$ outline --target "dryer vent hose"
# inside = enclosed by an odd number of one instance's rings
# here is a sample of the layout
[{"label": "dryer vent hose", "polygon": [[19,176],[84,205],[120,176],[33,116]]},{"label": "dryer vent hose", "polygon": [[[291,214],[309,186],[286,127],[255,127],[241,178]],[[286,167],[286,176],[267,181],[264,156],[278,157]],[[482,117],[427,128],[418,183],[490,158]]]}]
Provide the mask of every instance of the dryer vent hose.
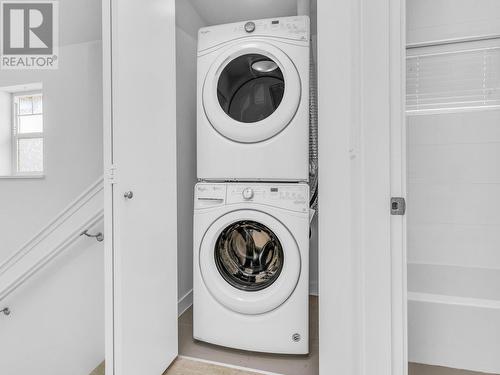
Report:
[{"label": "dryer vent hose", "polygon": [[316,66],[313,57],[312,49],[311,47],[310,62],[310,89],[309,120],[309,173],[310,195],[310,208],[317,211],[318,201],[318,121],[317,88]]}]

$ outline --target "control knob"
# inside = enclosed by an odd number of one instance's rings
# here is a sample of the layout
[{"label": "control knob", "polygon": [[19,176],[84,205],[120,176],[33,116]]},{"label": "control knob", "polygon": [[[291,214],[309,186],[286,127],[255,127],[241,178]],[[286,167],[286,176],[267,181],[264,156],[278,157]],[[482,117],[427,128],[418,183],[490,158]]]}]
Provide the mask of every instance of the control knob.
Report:
[{"label": "control knob", "polygon": [[244,26],[244,28],[247,33],[251,33],[255,30],[256,26],[255,23],[250,21],[251,22],[247,22]]},{"label": "control knob", "polygon": [[252,199],[254,195],[254,192],[252,188],[245,188],[242,193],[243,198],[246,200]]}]

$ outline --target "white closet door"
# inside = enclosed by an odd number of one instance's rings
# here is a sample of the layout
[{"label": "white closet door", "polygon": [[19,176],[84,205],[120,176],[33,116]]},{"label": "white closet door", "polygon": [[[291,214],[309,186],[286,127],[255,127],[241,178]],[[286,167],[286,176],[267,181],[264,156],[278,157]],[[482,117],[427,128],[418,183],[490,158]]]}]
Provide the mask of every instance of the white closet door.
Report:
[{"label": "white closet door", "polygon": [[107,133],[108,168],[114,166],[115,170],[107,196],[106,213],[112,212],[112,220],[108,217],[107,223],[113,234],[107,245],[107,334],[106,375],[161,375],[177,355],[177,239],[176,216],[176,125],[175,58],[175,0],[106,0],[105,4],[111,36],[109,43],[105,43],[104,55],[108,57],[110,68],[104,72],[111,77],[105,87],[110,89],[108,101],[110,105]]}]

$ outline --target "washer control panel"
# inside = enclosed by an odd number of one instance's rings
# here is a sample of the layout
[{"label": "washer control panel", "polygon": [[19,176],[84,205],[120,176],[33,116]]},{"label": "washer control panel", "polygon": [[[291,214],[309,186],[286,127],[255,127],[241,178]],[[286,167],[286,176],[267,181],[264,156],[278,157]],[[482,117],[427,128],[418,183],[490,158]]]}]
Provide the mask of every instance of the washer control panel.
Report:
[{"label": "washer control panel", "polygon": [[254,191],[252,187],[248,187],[243,189],[242,195],[245,200],[249,200],[253,198],[254,196]]},{"label": "washer control panel", "polygon": [[244,37],[271,37],[292,40],[309,45],[310,33],[310,22],[308,16],[293,16],[259,20],[251,20],[247,21],[201,28],[198,33],[198,51],[202,51],[226,42]]},{"label": "washer control panel", "polygon": [[244,28],[247,33],[253,33],[251,32],[255,31],[256,26],[254,22],[250,21],[246,23],[245,22]]},{"label": "washer control panel", "polygon": [[299,183],[280,183],[276,184],[268,183],[198,183],[195,189],[195,208],[207,208],[224,205],[238,204],[242,203],[249,204],[257,204],[271,206],[298,212],[309,213],[309,188],[307,184]]},{"label": "washer control panel", "polygon": [[227,184],[227,204],[248,203],[253,203],[266,205],[301,212],[308,212],[309,194],[309,189],[307,184],[301,184],[297,183],[293,184],[273,184],[269,183],[255,184],[235,183],[237,184]]},{"label": "washer control panel", "polygon": [[195,186],[195,200],[194,205],[195,209],[202,208],[208,208],[216,206],[224,205],[226,201],[226,184],[214,184],[200,183]]}]

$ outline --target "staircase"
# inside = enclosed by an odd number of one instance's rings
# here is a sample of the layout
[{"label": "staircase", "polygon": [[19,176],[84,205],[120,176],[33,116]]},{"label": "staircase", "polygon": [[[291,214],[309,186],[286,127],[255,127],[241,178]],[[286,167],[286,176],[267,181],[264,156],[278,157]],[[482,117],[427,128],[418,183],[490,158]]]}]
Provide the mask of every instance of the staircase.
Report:
[{"label": "staircase", "polygon": [[87,229],[92,227],[103,220],[104,211],[103,206],[103,178],[101,177],[59,214],[46,226],[30,240],[14,253],[0,265],[0,303],[15,290],[60,254],[79,238],[81,233]]},{"label": "staircase", "polygon": [[0,374],[17,375],[37,374],[42,375],[88,375],[104,358],[104,284],[103,245],[94,238],[87,238],[82,232],[92,235],[103,230],[103,178],[99,178],[33,237],[0,264],[0,338]]}]

